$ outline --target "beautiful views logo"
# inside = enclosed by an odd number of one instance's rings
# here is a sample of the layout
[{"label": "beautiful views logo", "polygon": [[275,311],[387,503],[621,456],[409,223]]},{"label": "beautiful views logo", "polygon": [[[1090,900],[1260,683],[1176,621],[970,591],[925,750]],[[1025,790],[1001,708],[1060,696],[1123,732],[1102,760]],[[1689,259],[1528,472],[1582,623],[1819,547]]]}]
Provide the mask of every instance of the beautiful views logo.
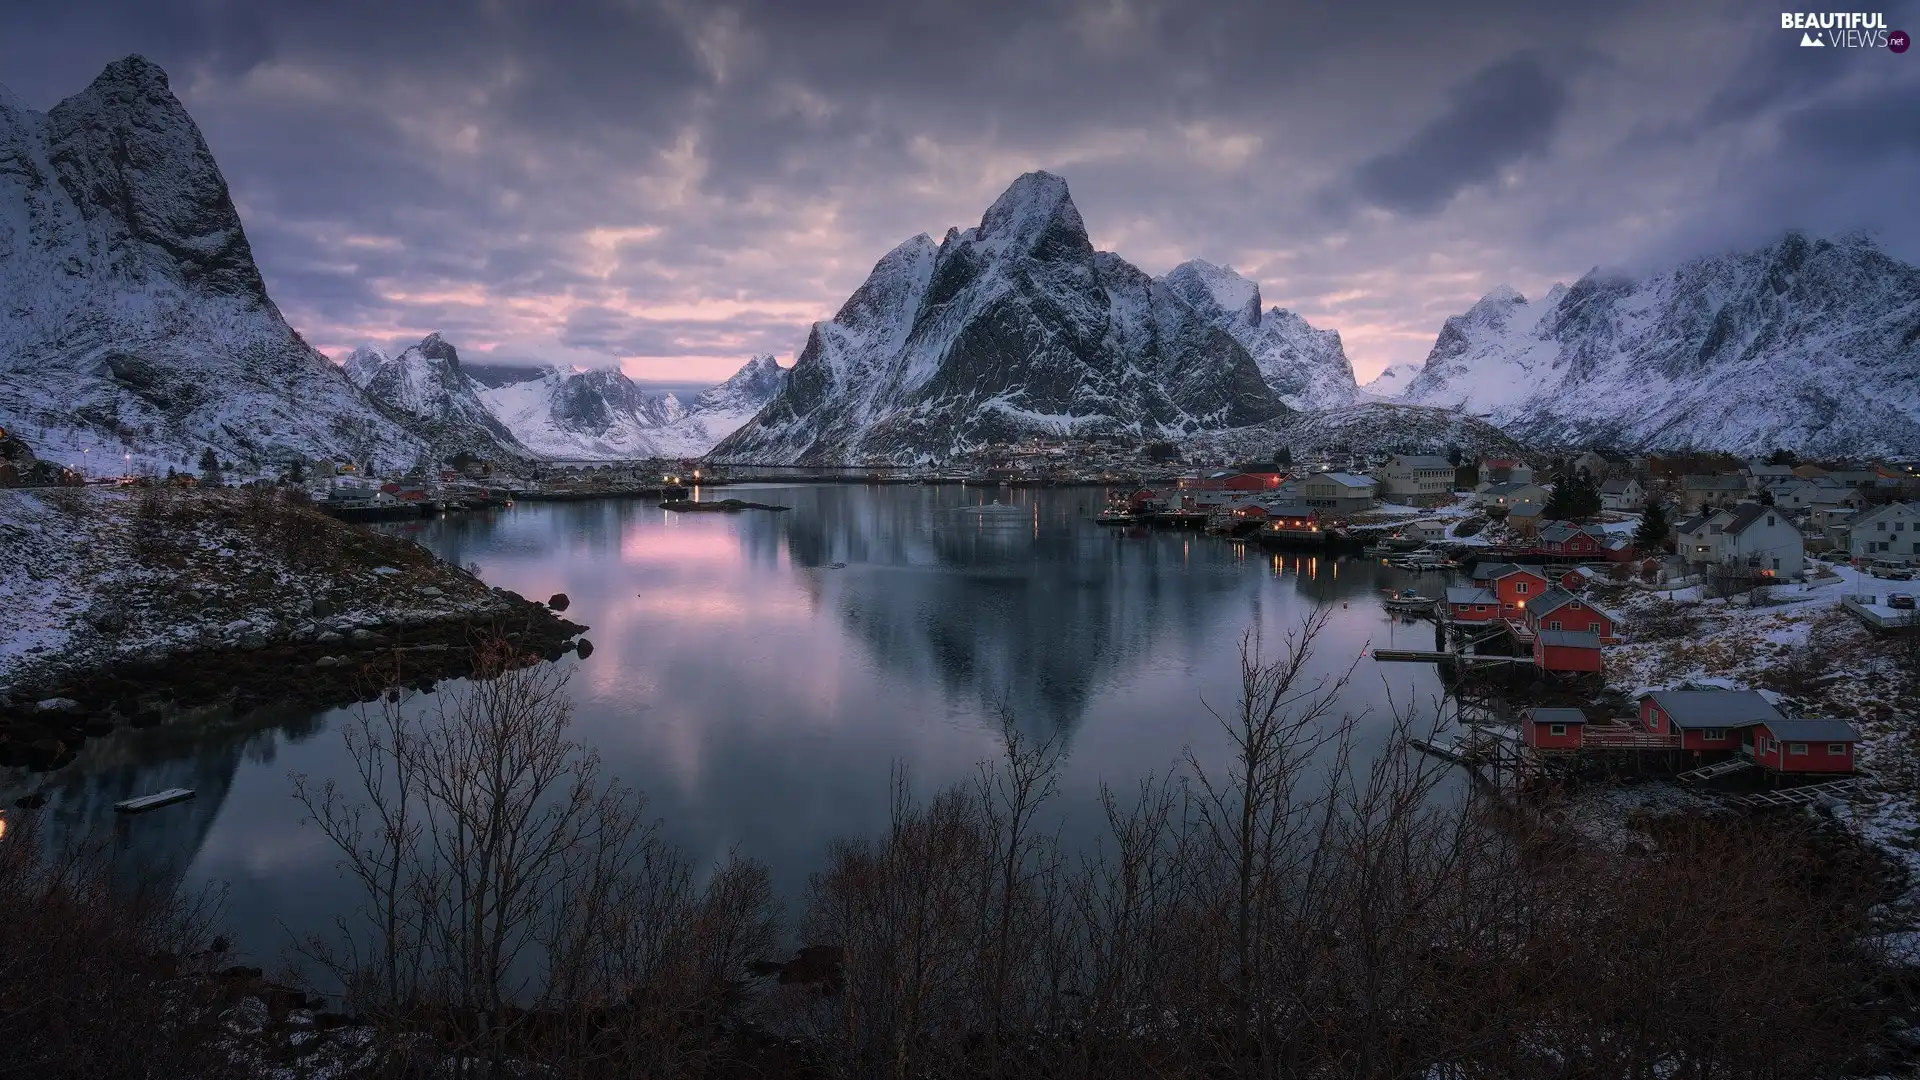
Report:
[{"label": "beautiful views logo", "polygon": [[1889,30],[1883,13],[1847,12],[1787,12],[1781,14],[1781,29],[1801,32],[1801,47],[1883,48],[1896,53],[1904,53],[1910,45],[1910,37],[1905,31]]}]

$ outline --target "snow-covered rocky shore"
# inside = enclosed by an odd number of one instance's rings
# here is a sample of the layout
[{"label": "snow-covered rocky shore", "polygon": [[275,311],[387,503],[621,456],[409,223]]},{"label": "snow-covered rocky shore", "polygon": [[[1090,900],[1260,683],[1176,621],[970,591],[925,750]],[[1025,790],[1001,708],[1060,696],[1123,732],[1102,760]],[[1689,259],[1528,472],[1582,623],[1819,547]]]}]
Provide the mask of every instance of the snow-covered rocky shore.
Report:
[{"label": "snow-covered rocky shore", "polygon": [[184,491],[163,488],[111,489],[0,489],[0,759],[49,764],[70,749],[72,734],[98,734],[121,722],[141,724],[172,708],[224,703],[240,708],[286,699],[323,707],[368,698],[392,684],[461,675],[470,669],[475,642],[502,636],[530,654],[557,656],[584,628],[560,618],[548,607],[493,588],[409,540],[340,523],[271,489]]}]

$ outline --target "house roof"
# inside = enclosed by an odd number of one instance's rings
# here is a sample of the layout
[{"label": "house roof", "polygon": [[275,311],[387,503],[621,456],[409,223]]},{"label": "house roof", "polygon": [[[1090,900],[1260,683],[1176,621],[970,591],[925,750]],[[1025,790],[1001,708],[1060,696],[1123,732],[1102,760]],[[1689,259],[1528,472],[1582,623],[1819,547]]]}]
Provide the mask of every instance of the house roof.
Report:
[{"label": "house roof", "polygon": [[1513,573],[1525,572],[1545,580],[1546,576],[1542,568],[1537,566],[1507,563],[1482,563],[1475,566],[1472,575],[1475,580],[1497,581]]},{"label": "house roof", "polygon": [[1503,495],[1512,494],[1527,488],[1536,488],[1540,486],[1529,481],[1511,481],[1503,483],[1492,484],[1482,489],[1481,493],[1489,495]]},{"label": "house roof", "polygon": [[1521,503],[1513,506],[1509,514],[1509,520],[1518,517],[1536,517],[1542,514],[1544,508],[1538,504],[1530,503]]},{"label": "house roof", "polygon": [[1396,455],[1390,460],[1389,465],[1418,469],[1451,469],[1455,467],[1444,457],[1436,455]]},{"label": "house roof", "polygon": [[1772,508],[1757,503],[1743,502],[1736,505],[1731,512],[1733,517],[1723,525],[1723,532],[1727,534],[1738,534],[1755,523],[1765,514],[1773,512]]},{"label": "house roof", "polygon": [[1529,601],[1527,605],[1529,612],[1539,617],[1565,606],[1577,599],[1573,594],[1556,585],[1550,588],[1539,596]]},{"label": "house roof", "polygon": [[1350,488],[1369,488],[1374,487],[1376,483],[1370,476],[1360,476],[1344,472],[1329,472],[1315,475],[1309,480],[1326,480]]},{"label": "house roof", "polygon": [[1466,586],[1458,586],[1446,588],[1446,602],[1450,604],[1472,604],[1495,605],[1499,603],[1497,596],[1491,591],[1485,588]]},{"label": "house roof", "polygon": [[1852,523],[1857,526],[1866,525],[1882,520],[1893,520],[1897,518],[1903,520],[1920,517],[1920,505],[1901,502],[1895,502],[1882,505],[1862,514]]},{"label": "house roof", "polygon": [[1827,742],[1858,742],[1861,734],[1851,723],[1837,719],[1811,718],[1793,718],[1778,720],[1766,721],[1766,727],[1775,737],[1790,741]]},{"label": "house roof", "polygon": [[1755,690],[1704,690],[1700,691],[1657,691],[1647,695],[1671,720],[1675,727],[1683,729],[1728,728],[1763,723],[1772,724],[1785,719],[1772,704]]},{"label": "house roof", "polygon": [[1530,709],[1530,719],[1535,723],[1570,724],[1583,724],[1588,721],[1582,709],[1559,707],[1543,707]]},{"label": "house roof", "polygon": [[1746,490],[1746,481],[1737,474],[1693,474],[1684,477],[1682,486],[1686,489],[1699,490]]},{"label": "house roof", "polygon": [[1630,486],[1638,483],[1631,477],[1623,478],[1608,478],[1600,484],[1600,489],[1603,494],[1624,494]]},{"label": "house roof", "polygon": [[1601,647],[1600,637],[1597,633],[1582,631],[1569,631],[1543,630],[1538,632],[1537,639],[1542,645],[1556,647],[1571,647],[1597,649]]},{"label": "house roof", "polygon": [[1274,516],[1298,517],[1317,516],[1317,509],[1304,503],[1268,501],[1263,503],[1269,515]]},{"label": "house roof", "polygon": [[1709,519],[1709,515],[1695,515],[1680,521],[1675,527],[1676,533],[1685,533],[1696,532],[1706,524]]}]

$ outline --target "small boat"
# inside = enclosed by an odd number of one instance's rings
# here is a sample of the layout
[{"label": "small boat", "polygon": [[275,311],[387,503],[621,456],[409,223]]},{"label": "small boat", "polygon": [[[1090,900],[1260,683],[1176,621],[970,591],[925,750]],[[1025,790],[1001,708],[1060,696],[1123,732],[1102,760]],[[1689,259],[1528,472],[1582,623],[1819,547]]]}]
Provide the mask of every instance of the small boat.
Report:
[{"label": "small boat", "polygon": [[1437,598],[1423,596],[1413,589],[1403,589],[1396,592],[1389,592],[1383,603],[1390,611],[1410,613],[1420,613],[1432,611],[1437,605]]},{"label": "small boat", "polygon": [[1442,553],[1431,549],[1420,549],[1389,560],[1391,564],[1405,569],[1424,570],[1436,570],[1450,568],[1457,565]]},{"label": "small boat", "polygon": [[178,802],[193,798],[196,794],[192,789],[172,788],[151,794],[122,801],[114,804],[115,811],[122,813],[142,813]]}]

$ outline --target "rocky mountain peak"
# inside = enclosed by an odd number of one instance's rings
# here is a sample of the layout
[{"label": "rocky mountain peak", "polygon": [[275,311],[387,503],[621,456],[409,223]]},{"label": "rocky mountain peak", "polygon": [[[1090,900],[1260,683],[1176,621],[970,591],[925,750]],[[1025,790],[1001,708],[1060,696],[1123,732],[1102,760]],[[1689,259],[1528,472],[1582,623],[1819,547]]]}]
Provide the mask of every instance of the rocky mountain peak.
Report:
[{"label": "rocky mountain peak", "polygon": [[995,201],[983,215],[977,234],[979,241],[994,243],[1013,250],[1031,252],[1050,239],[1070,247],[1085,246],[1090,255],[1091,247],[1082,218],[1072,200],[1066,181],[1059,176],[1043,171],[1033,171],[1018,177]]},{"label": "rocky mountain peak", "polygon": [[122,276],[143,277],[158,273],[182,278],[184,284],[267,303],[265,290],[226,183],[196,124],[169,88],[165,72],[144,57],[132,56],[110,64],[85,90],[57,104],[45,117],[49,158],[87,226],[90,242],[107,253]]},{"label": "rocky mountain peak", "polygon": [[461,370],[457,349],[436,331],[424,338],[415,348],[426,359],[440,361],[456,372]]},{"label": "rocky mountain peak", "polygon": [[1262,321],[1260,286],[1231,269],[1195,258],[1177,266],[1162,279],[1173,292],[1206,317],[1224,327],[1236,324],[1255,327]]}]

